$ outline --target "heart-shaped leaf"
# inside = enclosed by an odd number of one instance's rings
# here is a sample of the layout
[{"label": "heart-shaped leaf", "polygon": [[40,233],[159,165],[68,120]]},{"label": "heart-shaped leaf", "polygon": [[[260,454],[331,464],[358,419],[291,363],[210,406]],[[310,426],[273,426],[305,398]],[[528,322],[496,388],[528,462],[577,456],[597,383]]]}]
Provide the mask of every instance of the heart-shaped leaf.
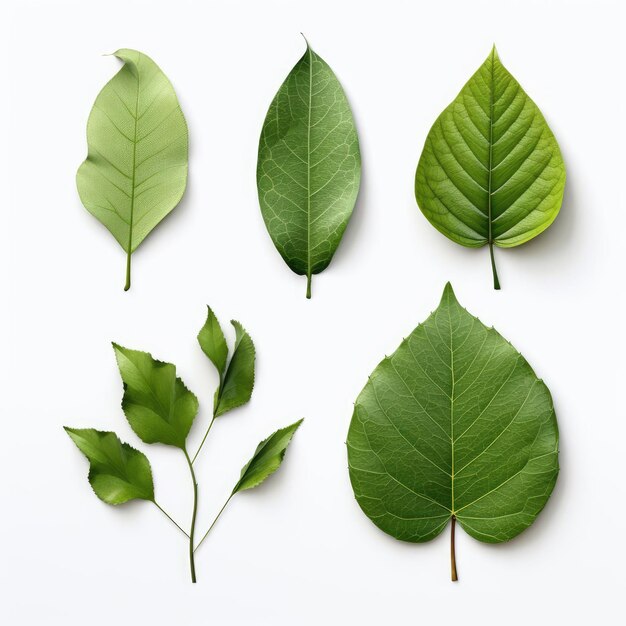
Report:
[{"label": "heart-shaped leaf", "polygon": [[146,443],[161,443],[178,447],[185,451],[186,439],[198,410],[198,401],[196,397],[176,375],[176,367],[172,364],[156,360],[148,353],[125,348],[114,343],[113,345],[119,369],[124,385],[124,393],[122,407],[126,417],[135,433]]},{"label": "heart-shaped leaf", "polygon": [[77,185],[81,201],[90,213],[106,226],[127,254],[126,282],[125,290],[130,288],[131,255],[150,232],[180,202],[186,187],[188,164],[188,138],[187,125],[172,85],[160,68],[147,56],[135,50],[121,49],[113,54],[125,63],[120,71],[106,84],[96,99],[87,124],[88,156],[77,171]]},{"label": "heart-shaped leaf", "polygon": [[258,194],[263,218],[274,244],[289,267],[297,274],[307,276],[307,297],[311,297],[311,277],[328,266],[339,244],[354,207],[359,188],[361,167],[358,138],[350,107],[341,85],[328,65],[307,44],[307,50],[291,71],[277,93],[270,107],[263,126],[259,147],[257,171]]},{"label": "heart-shaped leaf", "polygon": [[77,429],[65,427],[66,432],[89,461],[90,465],[88,479],[96,495],[105,502],[112,505],[121,504],[134,499],[140,499],[154,502],[154,487],[150,463],[145,455],[119,439],[115,433],[99,431],[94,429]]},{"label": "heart-shaped leaf", "polygon": [[266,439],[259,443],[251,459],[242,469],[240,479],[233,490],[233,494],[244,490],[251,489],[259,485],[278,469],[282,462],[287,448],[295,432],[303,421],[302,419],[293,424],[278,430]]},{"label": "heart-shaped leaf", "polygon": [[418,205],[431,224],[450,239],[468,248],[489,245],[495,289],[500,289],[493,253],[493,246],[512,247],[525,243],[549,227],[556,217],[561,207],[566,176],[564,164],[559,147],[540,110],[502,64],[494,47],[488,58],[466,84],[456,98],[440,115],[429,132],[416,172],[415,192]]},{"label": "heart-shaped leaf", "polygon": [[347,439],[350,477],[356,498],[363,511],[379,528],[398,539],[411,542],[426,542],[441,533],[450,520],[458,522],[469,535],[483,542],[502,542],[513,538],[531,524],[547,502],[558,475],[558,430],[550,392],[525,360],[498,332],[485,326],[459,305],[448,283],[438,309],[406,338],[395,352],[377,366],[357,400]]}]

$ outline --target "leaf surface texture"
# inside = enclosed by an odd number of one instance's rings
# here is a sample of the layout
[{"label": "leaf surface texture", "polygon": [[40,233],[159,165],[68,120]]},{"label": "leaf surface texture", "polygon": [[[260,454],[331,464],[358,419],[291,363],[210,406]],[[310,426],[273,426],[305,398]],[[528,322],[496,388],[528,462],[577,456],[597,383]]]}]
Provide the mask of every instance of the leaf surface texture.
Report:
[{"label": "leaf surface texture", "polygon": [[453,515],[466,533],[483,542],[503,542],[514,537],[530,525],[545,505],[558,475],[558,429],[550,392],[525,360],[496,330],[488,328],[460,306],[449,284],[436,311],[407,337],[395,352],[377,366],[357,400],[347,439],[350,477],[356,498],[363,511],[378,527],[398,539],[413,542],[428,541],[440,533]]},{"label": "leaf surface texture", "polygon": [[543,231],[554,221],[561,207],[566,176],[564,164],[557,141],[538,107],[503,65],[494,47],[487,59],[466,84],[456,98],[439,116],[430,130],[416,171],[415,192],[418,205],[431,224],[453,241],[468,247],[494,246],[511,247],[525,243]]},{"label": "leaf surface texture", "polygon": [[264,220],[273,242],[287,264],[295,273],[308,276],[307,297],[310,297],[310,278],[328,266],[339,244],[354,207],[359,188],[361,166],[358,138],[351,110],[343,89],[330,67],[307,45],[307,49],[279,89],[267,113],[260,139],[257,170],[258,195]]},{"label": "leaf surface texture", "polygon": [[90,213],[103,223],[126,252],[128,257],[127,289],[130,285],[130,255],[163,218],[180,202],[186,187],[188,164],[188,136],[187,125],[172,85],[160,68],[146,55],[134,50],[122,49],[113,54],[125,63],[120,70],[105,86],[96,98],[87,126],[88,156],[77,172],[77,185],[81,201]]}]

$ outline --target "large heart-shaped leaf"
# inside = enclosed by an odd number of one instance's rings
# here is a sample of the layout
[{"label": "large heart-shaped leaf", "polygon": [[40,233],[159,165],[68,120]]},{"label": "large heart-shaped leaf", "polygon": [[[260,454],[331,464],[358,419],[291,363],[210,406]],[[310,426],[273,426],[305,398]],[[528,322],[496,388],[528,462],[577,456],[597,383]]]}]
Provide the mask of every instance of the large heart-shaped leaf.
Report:
[{"label": "large heart-shaped leaf", "polygon": [[258,195],[264,220],[272,240],[288,266],[297,274],[307,276],[307,298],[311,296],[311,276],[325,270],[333,257],[353,210],[359,189],[361,164],[357,133],[349,104],[341,85],[328,65],[307,44],[307,50],[291,71],[277,93],[270,107],[263,126],[259,147],[257,174]]},{"label": "large heart-shaped leaf", "polygon": [[96,495],[107,504],[118,505],[134,499],[154,501],[154,487],[150,463],[145,455],[119,439],[115,433],[99,431],[94,429],[77,429],[65,427],[66,432],[89,461],[90,467],[88,479]]},{"label": "large heart-shaped leaf", "polygon": [[531,524],[547,502],[558,475],[558,429],[550,392],[525,360],[496,330],[488,328],[459,305],[448,283],[438,309],[406,338],[395,352],[377,366],[357,400],[347,439],[350,477],[356,498],[364,512],[378,527],[398,539],[411,542],[425,542],[440,534],[450,520],[458,522],[469,535],[483,542],[502,542],[513,538]]},{"label": "large heart-shaped leaf", "polygon": [[124,385],[124,393],[122,407],[128,421],[135,433],[146,443],[161,443],[178,447],[185,450],[186,439],[198,410],[198,401],[196,397],[176,375],[176,367],[172,364],[156,360],[148,353],[125,348],[114,343],[113,345],[119,369]]},{"label": "large heart-shaped leaf", "polygon": [[186,187],[188,160],[188,134],[185,120],[172,85],[160,68],[147,56],[135,50],[121,49],[114,53],[124,64],[120,71],[108,82],[96,98],[87,126],[88,156],[77,171],[77,185],[81,200],[88,211],[104,224],[127,253],[126,290],[130,288],[131,255],[150,232],[180,202]]},{"label": "large heart-shaped leaf", "polygon": [[512,247],[525,243],[550,226],[560,210],[565,184],[565,168],[559,147],[540,110],[502,64],[494,47],[488,58],[467,83],[456,98],[440,115],[429,132],[416,172],[415,193],[419,207],[432,225],[453,241],[469,248],[489,245],[495,289],[500,289],[493,253],[493,246]]}]

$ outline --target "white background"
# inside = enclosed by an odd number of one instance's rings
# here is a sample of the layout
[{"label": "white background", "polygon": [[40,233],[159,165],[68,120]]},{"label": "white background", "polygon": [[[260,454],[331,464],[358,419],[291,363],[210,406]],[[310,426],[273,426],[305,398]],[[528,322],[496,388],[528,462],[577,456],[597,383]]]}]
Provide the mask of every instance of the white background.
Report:
[{"label": "white background", "polygon": [[[6,625],[203,624],[389,624],[444,623],[489,624],[606,623],[621,616],[624,584],[623,368],[624,202],[623,82],[626,72],[618,42],[625,37],[617,1],[575,0],[350,1],[32,1],[4,0],[0,17],[2,154],[2,366],[0,620]],[[547,507],[530,529],[508,544],[486,546],[458,531],[459,584],[449,582],[448,531],[428,544],[406,545],[383,534],[360,512],[349,484],[345,444],[352,404],[374,366],[437,305],[446,280],[451,281],[462,304],[513,342],[552,389],[561,431],[561,474]],[[493,292],[487,249],[468,251],[434,231],[418,210],[413,195],[414,170],[430,125],[487,55],[494,41],[504,62],[542,109],[562,148],[569,176],[561,215],[548,231],[521,248],[496,251],[503,291]],[[147,453],[153,464],[158,499],[178,521],[188,525],[192,491],[183,457],[177,450],[140,444],[120,410],[121,388],[110,340],[171,360],[202,403],[189,445],[193,450],[207,425],[216,375],[194,340],[209,302],[225,325],[232,316],[244,322],[258,346],[257,383],[252,403],[217,422],[197,467],[201,492],[198,530],[206,529],[258,441],[276,428],[306,417],[279,472],[259,490],[236,496],[197,557],[198,585],[190,585],[185,539],[148,503],[111,508],[94,497],[86,480],[87,464],[62,429],[63,424],[112,430]],[[363,180],[355,213],[330,268],[313,280],[313,300],[305,300],[305,279],[291,273],[273,247],[258,209],[255,176],[257,142],[265,113],[279,85],[305,49],[300,30],[337,73],[351,101],[362,142]],[[124,294],[124,253],[108,232],[82,208],[75,189],[74,173],[86,154],[85,126],[95,95],[120,66],[116,58],[100,56],[124,46],[152,55],[174,84],[190,129],[190,177],[184,201],[134,254],[132,290]]]}]

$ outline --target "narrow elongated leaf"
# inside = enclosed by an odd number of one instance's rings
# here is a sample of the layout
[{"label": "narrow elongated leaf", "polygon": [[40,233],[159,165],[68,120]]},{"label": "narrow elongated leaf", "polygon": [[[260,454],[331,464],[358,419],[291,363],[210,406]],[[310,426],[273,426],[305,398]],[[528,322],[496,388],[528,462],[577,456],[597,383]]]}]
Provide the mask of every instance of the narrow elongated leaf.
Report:
[{"label": "narrow elongated leaf", "polygon": [[566,174],[560,149],[540,110],[502,64],[494,47],[488,58],[462,89],[458,96],[440,115],[429,132],[416,172],[415,192],[418,205],[431,224],[453,241],[467,247],[490,246],[495,289],[500,289],[493,254],[493,246],[512,247],[525,243],[546,229],[556,218],[562,203]]},{"label": "narrow elongated leaf", "polygon": [[128,421],[135,432],[145,443],[161,443],[178,447],[184,450],[186,439],[198,410],[198,401],[196,397],[176,375],[176,367],[172,364],[155,360],[149,353],[128,349],[113,343],[119,369],[124,385],[124,393],[122,407]]},{"label": "narrow elongated leaf", "polygon": [[270,236],[286,263],[295,273],[307,276],[307,297],[311,296],[311,276],[324,270],[331,261],[354,208],[359,187],[361,166],[358,138],[351,110],[341,85],[328,65],[307,44],[307,50],[289,74],[273,100],[264,123],[259,145],[257,180],[260,207]]},{"label": "narrow elongated leaf", "polygon": [[222,383],[216,394],[215,417],[219,416],[246,403],[250,400],[254,385],[255,348],[251,338],[239,322],[232,320],[231,322],[236,332],[235,348]]},{"label": "narrow elongated leaf", "polygon": [[228,355],[228,349],[224,335],[218,320],[211,308],[207,306],[208,312],[206,321],[198,335],[198,341],[203,351],[215,366],[218,371],[221,381],[225,372]]},{"label": "narrow elongated leaf", "polygon": [[550,392],[525,360],[497,331],[488,328],[459,305],[448,283],[438,309],[406,338],[397,350],[377,366],[356,402],[347,440],[351,483],[360,507],[377,526],[397,539],[413,542],[426,542],[441,533],[450,520],[457,521],[468,534],[483,542],[507,542],[528,527],[544,507],[558,475],[558,430]]},{"label": "narrow elongated leaf", "polygon": [[130,273],[131,255],[150,232],[180,202],[186,187],[188,160],[188,134],[185,120],[172,85],[157,65],[147,56],[135,50],[121,49],[113,54],[125,63],[120,71],[106,84],[95,101],[87,126],[88,156],[78,170],[77,183],[80,198],[87,210],[106,226],[127,254],[126,290],[130,288]]},{"label": "narrow elongated leaf", "polygon": [[251,459],[242,469],[240,479],[233,490],[232,494],[258,486],[280,467],[287,448],[295,432],[303,421],[302,419],[293,424],[277,431],[266,439],[259,443]]},{"label": "narrow elongated leaf", "polygon": [[134,499],[154,501],[154,487],[150,463],[145,455],[119,439],[115,433],[99,431],[94,429],[76,429],[65,427],[66,432],[89,461],[90,467],[88,479],[96,495],[107,504],[118,505]]}]

